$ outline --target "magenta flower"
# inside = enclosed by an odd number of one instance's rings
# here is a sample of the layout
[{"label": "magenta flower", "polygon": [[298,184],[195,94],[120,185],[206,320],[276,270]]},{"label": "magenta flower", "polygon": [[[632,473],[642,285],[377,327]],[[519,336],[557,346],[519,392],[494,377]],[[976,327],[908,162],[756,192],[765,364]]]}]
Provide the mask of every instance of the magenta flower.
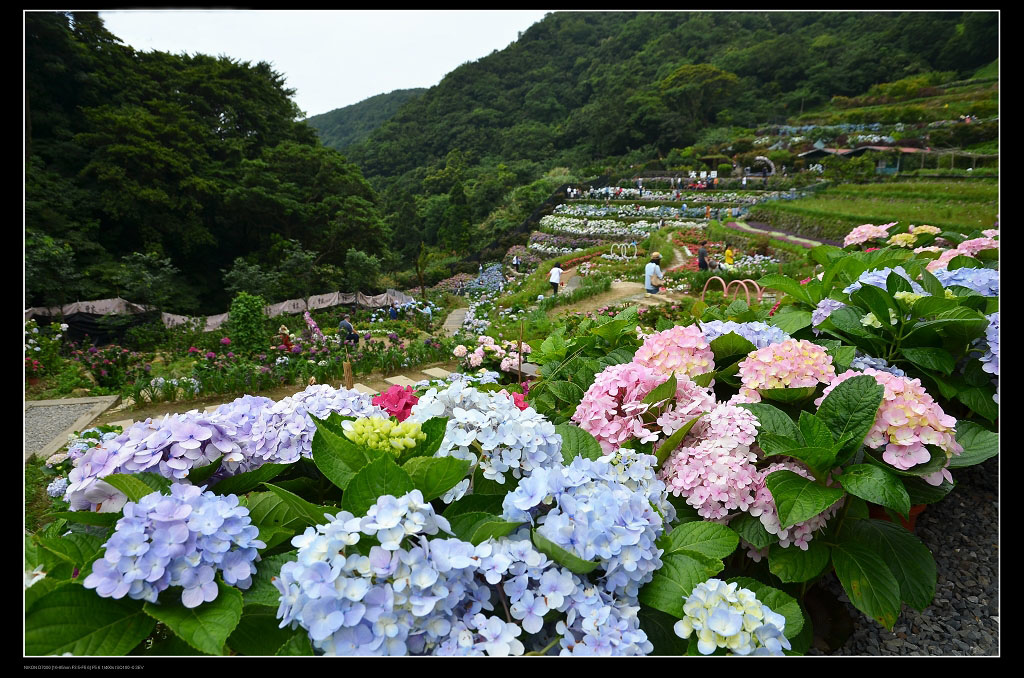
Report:
[{"label": "magenta flower", "polygon": [[226,336],[219,341],[223,345],[229,345],[231,344],[231,340]]},{"label": "magenta flower", "polygon": [[404,387],[397,385],[393,385],[386,392],[374,397],[371,401],[372,405],[377,405],[402,422],[411,414],[411,409],[419,400],[411,386]]},{"label": "magenta flower", "polygon": [[205,354],[205,357],[209,359],[213,359],[217,356],[214,352],[210,351]]}]

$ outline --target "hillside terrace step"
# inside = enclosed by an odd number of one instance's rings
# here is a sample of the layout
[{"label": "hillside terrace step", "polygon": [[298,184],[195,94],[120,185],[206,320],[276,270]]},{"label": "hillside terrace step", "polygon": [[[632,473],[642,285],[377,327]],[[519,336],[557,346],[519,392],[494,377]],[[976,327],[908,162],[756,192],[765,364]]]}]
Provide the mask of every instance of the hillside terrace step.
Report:
[{"label": "hillside terrace step", "polygon": [[371,395],[376,395],[380,392],[361,383],[355,383],[353,386],[353,390],[356,390],[358,392]]},{"label": "hillside terrace step", "polygon": [[451,373],[445,369],[434,367],[436,368],[430,368],[423,370],[423,373],[431,377],[441,379],[448,377]]},{"label": "hillside terrace step", "polygon": [[417,382],[410,379],[402,375],[397,375],[392,377],[388,377],[383,380],[387,382],[394,385],[398,385],[403,387],[408,386],[414,386]]}]

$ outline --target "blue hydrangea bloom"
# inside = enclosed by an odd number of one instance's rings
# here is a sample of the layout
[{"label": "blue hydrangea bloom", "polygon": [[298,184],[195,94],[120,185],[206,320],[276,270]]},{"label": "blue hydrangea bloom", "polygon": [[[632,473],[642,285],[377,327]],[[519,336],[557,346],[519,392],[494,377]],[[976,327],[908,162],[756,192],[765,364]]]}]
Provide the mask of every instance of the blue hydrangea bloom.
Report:
[{"label": "blue hydrangea bloom", "polygon": [[735,333],[751,342],[759,349],[775,343],[780,343],[791,338],[788,334],[779,328],[760,322],[749,322],[739,323],[732,321],[722,321],[715,320],[711,321],[698,323],[703,334],[709,342],[728,333]]},{"label": "blue hydrangea bloom", "polygon": [[999,272],[993,269],[981,268],[960,268],[953,270],[943,268],[934,271],[934,275],[945,288],[954,285],[966,287],[986,297],[999,296]]},{"label": "blue hydrangea bloom", "polygon": [[913,292],[919,294],[927,294],[921,285],[911,279],[909,275],[900,265],[894,268],[887,267],[879,270],[866,271],[860,275],[857,281],[843,289],[843,293],[848,295],[860,290],[863,285],[872,285],[886,290],[886,281],[890,273],[895,273],[907,280],[910,284]]},{"label": "blue hydrangea bloom", "polygon": [[855,358],[850,364],[850,368],[859,371],[863,371],[868,368],[888,372],[896,376],[902,377],[906,375],[904,371],[894,366],[890,366],[885,360],[867,355],[858,351]]}]

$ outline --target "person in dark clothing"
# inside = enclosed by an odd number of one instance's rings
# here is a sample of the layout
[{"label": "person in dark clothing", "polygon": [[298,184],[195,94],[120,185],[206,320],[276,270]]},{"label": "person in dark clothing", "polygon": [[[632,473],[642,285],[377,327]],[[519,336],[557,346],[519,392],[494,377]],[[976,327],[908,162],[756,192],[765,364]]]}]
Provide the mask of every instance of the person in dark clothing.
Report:
[{"label": "person in dark clothing", "polygon": [[700,244],[700,247],[698,251],[698,266],[699,270],[709,270],[709,266],[707,260],[707,256],[706,241],[702,241]]},{"label": "person in dark clothing", "polygon": [[346,314],[339,325],[339,334],[344,336],[346,342],[350,341],[358,343],[359,339],[359,335],[355,331],[350,321],[351,315]]},{"label": "person in dark clothing", "polygon": [[389,315],[390,319],[394,320],[398,320],[398,315],[397,304],[393,304],[389,310]]}]

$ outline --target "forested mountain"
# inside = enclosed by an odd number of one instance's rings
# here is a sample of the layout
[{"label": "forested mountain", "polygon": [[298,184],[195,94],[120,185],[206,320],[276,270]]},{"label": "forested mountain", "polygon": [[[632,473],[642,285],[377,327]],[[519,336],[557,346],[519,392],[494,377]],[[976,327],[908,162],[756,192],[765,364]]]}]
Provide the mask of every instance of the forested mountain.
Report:
[{"label": "forested mountain", "polygon": [[349,146],[363,141],[375,130],[394,115],[399,108],[410,100],[426,91],[425,87],[395,90],[389,93],[374,96],[352,105],[307,118],[305,122],[314,128],[325,146],[342,151]]},{"label": "forested mountain", "polygon": [[133,301],[157,303],[168,311],[223,312],[230,299],[221,273],[242,258],[250,278],[257,281],[284,261],[298,261],[299,276],[286,276],[287,284],[297,292],[324,291],[347,283],[341,270],[354,255],[356,260],[384,252],[389,235],[376,207],[377,197],[356,166],[320,144],[313,129],[298,120],[300,113],[282,76],[264,62],[255,64],[203,55],[174,55],[162,52],[136,52],[109,33],[95,13],[27,12],[26,17],[26,304],[56,304],[120,294]]},{"label": "forested mountain", "polygon": [[[829,101],[834,96],[855,96],[878,84],[933,70],[952,71],[965,78],[998,56],[998,15],[993,12],[564,12],[549,14],[505,49],[453,70],[437,85],[411,101],[360,144],[348,148],[348,155],[381,192],[398,247],[415,252],[418,233],[426,244],[454,249],[462,228],[445,216],[462,193],[469,195],[471,209],[555,167],[568,167],[585,176],[599,173],[609,158],[654,158],[691,145],[710,127],[779,122]],[[470,220],[477,224],[487,215],[474,212]]]}]

